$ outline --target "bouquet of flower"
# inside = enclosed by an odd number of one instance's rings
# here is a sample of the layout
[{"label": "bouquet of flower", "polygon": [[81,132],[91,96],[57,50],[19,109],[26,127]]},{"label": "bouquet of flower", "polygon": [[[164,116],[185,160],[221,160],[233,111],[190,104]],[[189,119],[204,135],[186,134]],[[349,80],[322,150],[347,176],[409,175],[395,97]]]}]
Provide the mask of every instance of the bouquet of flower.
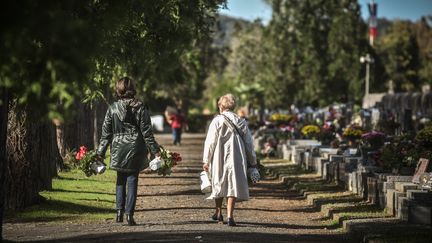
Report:
[{"label": "bouquet of flower", "polygon": [[373,131],[366,133],[361,136],[362,139],[369,144],[372,148],[376,148],[376,149],[380,147],[384,144],[385,134],[381,132]]},{"label": "bouquet of flower", "polygon": [[156,158],[150,162],[149,166],[151,170],[153,170],[157,171],[159,175],[164,175],[162,176],[170,175],[172,171],[172,167],[176,166],[178,162],[182,161],[182,159],[179,153],[173,152],[169,152],[171,151],[167,150],[161,146],[160,149],[161,157]]},{"label": "bouquet of flower", "polygon": [[306,125],[301,129],[301,133],[308,138],[313,138],[318,136],[320,132],[320,128],[318,126],[314,125]]},{"label": "bouquet of flower", "polygon": [[363,131],[359,126],[351,126],[349,127],[348,127],[344,130],[343,135],[346,138],[350,140],[353,140],[360,139],[364,132]]},{"label": "bouquet of flower", "polygon": [[325,122],[321,128],[319,139],[323,144],[328,145],[335,139],[335,126],[329,122]]},{"label": "bouquet of flower", "polygon": [[88,177],[92,175],[101,174],[105,172],[106,166],[99,158],[95,151],[93,150],[88,151],[86,147],[85,146],[81,146],[79,151],[76,153],[75,158],[78,162],[79,167],[85,174]]}]

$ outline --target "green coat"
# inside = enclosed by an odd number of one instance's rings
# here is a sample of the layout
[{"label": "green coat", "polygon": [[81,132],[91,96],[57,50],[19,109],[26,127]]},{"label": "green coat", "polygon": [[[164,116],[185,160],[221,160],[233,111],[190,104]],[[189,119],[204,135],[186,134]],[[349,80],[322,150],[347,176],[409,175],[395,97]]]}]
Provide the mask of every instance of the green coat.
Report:
[{"label": "green coat", "polygon": [[154,154],[159,151],[159,146],[155,140],[153,134],[151,122],[148,109],[140,101],[133,99],[123,99],[113,103],[109,108],[105,117],[102,129],[102,134],[99,146],[96,153],[104,158],[108,146],[110,145],[110,168],[117,171],[124,172],[138,172],[148,167],[148,152]]}]

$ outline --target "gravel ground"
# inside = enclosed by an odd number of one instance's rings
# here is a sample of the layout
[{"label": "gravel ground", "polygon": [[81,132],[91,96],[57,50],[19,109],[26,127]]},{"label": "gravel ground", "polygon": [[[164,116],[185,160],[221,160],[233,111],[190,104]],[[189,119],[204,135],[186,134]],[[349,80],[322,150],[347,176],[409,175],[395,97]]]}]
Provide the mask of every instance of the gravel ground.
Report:
[{"label": "gravel ground", "polygon": [[75,222],[13,223],[5,223],[3,235],[7,241],[71,242],[141,242],[145,241],[156,242],[282,242],[345,242],[349,240],[343,232],[326,228],[319,219],[323,218],[321,214],[310,209],[306,202],[294,192],[287,190],[280,180],[264,180],[250,188],[251,200],[236,204],[235,217],[238,227],[230,227],[212,222],[209,218],[213,212],[214,201],[205,200],[205,196],[199,189],[199,173],[201,169],[201,162],[203,142],[205,138],[203,134],[185,134],[181,146],[175,147],[171,145],[171,137],[167,135],[156,135],[157,140],[168,149],[182,153],[183,160],[171,176],[163,177],[153,174],[142,173],[140,176],[137,206],[135,217],[138,225],[134,227],[129,227],[124,224],[118,224],[114,222],[114,217],[103,222],[88,224],[79,224]]}]

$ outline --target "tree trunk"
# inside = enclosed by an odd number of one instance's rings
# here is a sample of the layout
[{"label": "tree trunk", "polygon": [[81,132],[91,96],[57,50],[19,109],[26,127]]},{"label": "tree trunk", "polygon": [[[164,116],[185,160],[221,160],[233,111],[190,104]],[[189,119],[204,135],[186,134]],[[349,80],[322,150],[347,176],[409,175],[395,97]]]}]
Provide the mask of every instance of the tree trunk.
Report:
[{"label": "tree trunk", "polygon": [[6,144],[7,132],[8,110],[9,96],[6,88],[0,88],[0,97],[1,101],[0,106],[0,189],[1,187],[0,194],[0,242],[3,240],[2,235],[2,227],[3,219],[4,205],[6,200],[5,197],[5,193],[6,189],[5,184],[6,159]]},{"label": "tree trunk", "polygon": [[105,114],[108,107],[107,103],[103,102],[103,101],[95,102],[95,103],[93,107],[93,138],[94,148],[98,147],[99,140],[101,136],[102,128],[103,123]]},{"label": "tree trunk", "polygon": [[5,180],[5,192],[6,203],[5,208],[20,209],[38,202],[40,198],[39,193],[40,191],[52,188],[52,178],[57,175],[56,166],[61,160],[56,141],[55,128],[51,122],[41,118],[42,116],[36,112],[32,112],[29,106],[22,108],[18,107],[15,101],[11,99],[9,109],[7,139],[7,158]]},{"label": "tree trunk", "polygon": [[65,158],[66,154],[72,151],[78,150],[80,146],[85,146],[90,149],[92,149],[94,145],[93,130],[94,130],[93,117],[93,113],[89,105],[84,104],[79,101],[76,101],[73,107],[74,114],[62,124],[60,124],[56,127],[57,141],[61,157]]}]

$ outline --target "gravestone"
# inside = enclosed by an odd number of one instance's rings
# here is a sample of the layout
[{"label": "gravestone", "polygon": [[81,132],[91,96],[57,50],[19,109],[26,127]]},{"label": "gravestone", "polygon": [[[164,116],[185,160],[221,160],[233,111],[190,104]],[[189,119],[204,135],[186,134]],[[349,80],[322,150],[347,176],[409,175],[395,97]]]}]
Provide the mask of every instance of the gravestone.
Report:
[{"label": "gravestone", "polygon": [[386,207],[389,213],[392,213],[390,214],[395,215],[396,211],[395,213],[395,194],[396,190],[394,189],[388,189],[386,193]]},{"label": "gravestone", "polygon": [[378,192],[377,189],[377,178],[369,176],[367,178],[367,189],[368,187],[367,196],[367,201],[370,203],[375,205],[378,204],[377,197]]},{"label": "gravestone", "polygon": [[285,160],[290,160],[291,162],[291,148],[286,144],[282,144],[282,158]]},{"label": "gravestone", "polygon": [[431,211],[431,206],[429,205],[420,204],[416,201],[410,201],[410,203],[408,207],[408,222],[411,223],[416,224],[431,225],[432,214]]},{"label": "gravestone", "polygon": [[411,223],[418,224],[431,225],[432,213],[431,215],[432,201],[432,192],[428,191],[420,190],[407,190],[407,196],[410,200],[408,220]]},{"label": "gravestone", "polygon": [[398,218],[402,221],[408,221],[409,217],[409,206],[410,200],[406,197],[401,196],[397,198],[397,206],[398,204],[397,213],[397,218]]}]

